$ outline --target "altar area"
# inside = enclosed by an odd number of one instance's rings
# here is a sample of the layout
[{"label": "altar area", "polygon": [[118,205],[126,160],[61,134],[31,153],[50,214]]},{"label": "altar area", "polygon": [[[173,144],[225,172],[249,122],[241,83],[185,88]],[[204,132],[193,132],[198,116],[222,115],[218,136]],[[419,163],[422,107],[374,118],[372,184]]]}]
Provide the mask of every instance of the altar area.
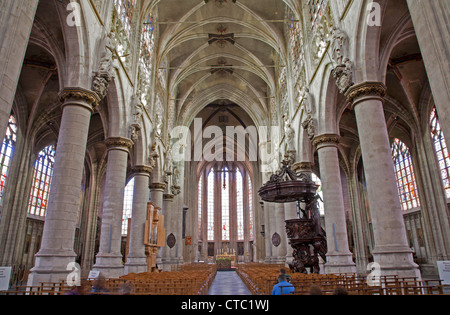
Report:
[{"label": "altar area", "polygon": [[215,261],[217,265],[217,269],[220,271],[221,270],[234,270],[236,267],[237,262],[237,258],[235,249],[230,249],[226,248],[226,249],[218,249],[215,257]]}]

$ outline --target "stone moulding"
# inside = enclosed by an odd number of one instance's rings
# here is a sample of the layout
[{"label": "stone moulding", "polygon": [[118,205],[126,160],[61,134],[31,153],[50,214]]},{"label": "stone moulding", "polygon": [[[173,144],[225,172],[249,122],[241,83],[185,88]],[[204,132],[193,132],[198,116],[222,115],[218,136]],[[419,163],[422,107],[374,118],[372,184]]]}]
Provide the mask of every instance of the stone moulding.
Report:
[{"label": "stone moulding", "polygon": [[346,95],[348,101],[352,104],[357,100],[364,97],[371,97],[384,98],[386,95],[387,87],[383,83],[379,82],[364,82],[353,86],[349,88],[345,95]]},{"label": "stone moulding", "polygon": [[121,148],[123,149],[130,150],[132,147],[134,143],[129,139],[120,137],[112,137],[114,138],[109,138],[105,140],[105,143],[108,149],[108,150]]},{"label": "stone moulding", "polygon": [[96,108],[99,104],[100,100],[100,97],[94,92],[90,90],[82,88],[72,87],[68,87],[70,88],[65,88],[59,95],[59,99],[61,103],[65,104],[68,100],[72,99],[80,101],[84,101],[92,106],[92,110]]},{"label": "stone moulding", "polygon": [[144,165],[139,165],[132,167],[132,173],[136,175],[137,174],[142,174],[150,176],[151,175],[153,171],[153,167],[148,166]]},{"label": "stone moulding", "polygon": [[316,136],[313,140],[312,145],[317,149],[324,146],[334,145],[334,146],[338,145],[340,140],[340,136],[335,134],[321,134],[323,135]]},{"label": "stone moulding", "polygon": [[153,190],[162,189],[160,190],[165,190],[167,186],[167,184],[163,183],[151,183],[149,186],[150,189]]}]

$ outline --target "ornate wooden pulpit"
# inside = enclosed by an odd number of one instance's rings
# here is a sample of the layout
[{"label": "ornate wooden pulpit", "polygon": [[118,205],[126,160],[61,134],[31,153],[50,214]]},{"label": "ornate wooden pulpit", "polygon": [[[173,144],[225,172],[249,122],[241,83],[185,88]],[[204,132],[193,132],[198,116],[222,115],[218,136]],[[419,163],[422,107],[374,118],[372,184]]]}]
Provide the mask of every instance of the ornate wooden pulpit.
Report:
[{"label": "ornate wooden pulpit", "polygon": [[[307,273],[307,267],[311,268],[311,272],[316,273],[320,273],[319,260],[319,256],[326,260],[327,247],[326,234],[321,226],[318,202],[320,197],[317,193],[318,186],[314,183],[309,175],[305,174],[296,174],[291,168],[289,160],[286,159],[282,164],[281,170],[271,176],[270,180],[258,191],[263,201],[274,203],[284,203],[297,202],[298,206],[298,219],[290,220],[286,220],[286,231],[289,242],[293,249],[293,255],[294,259],[290,267],[293,272]],[[305,205],[305,210],[300,207],[301,204]]]}]

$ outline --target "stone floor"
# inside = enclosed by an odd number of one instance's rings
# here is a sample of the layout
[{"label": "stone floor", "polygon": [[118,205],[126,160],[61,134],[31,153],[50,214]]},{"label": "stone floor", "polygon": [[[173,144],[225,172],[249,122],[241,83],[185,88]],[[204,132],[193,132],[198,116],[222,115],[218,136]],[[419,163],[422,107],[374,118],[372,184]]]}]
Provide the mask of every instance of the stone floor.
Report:
[{"label": "stone floor", "polygon": [[251,295],[251,293],[242,281],[235,271],[218,271],[215,280],[214,280],[209,292],[208,295],[230,295],[234,296],[239,295]]}]

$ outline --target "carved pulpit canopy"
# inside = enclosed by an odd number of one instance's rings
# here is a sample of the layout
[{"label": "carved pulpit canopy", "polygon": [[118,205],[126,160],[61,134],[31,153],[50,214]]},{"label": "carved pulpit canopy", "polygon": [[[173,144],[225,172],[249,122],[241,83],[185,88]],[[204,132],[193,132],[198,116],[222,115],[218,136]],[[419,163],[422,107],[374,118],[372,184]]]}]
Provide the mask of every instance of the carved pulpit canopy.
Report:
[{"label": "carved pulpit canopy", "polygon": [[258,192],[262,200],[266,202],[279,203],[302,202],[310,200],[315,196],[319,187],[316,183],[313,182],[310,175],[301,173],[299,174],[292,170],[292,165],[290,159],[285,159],[282,163],[281,169],[270,177],[270,179]]}]

